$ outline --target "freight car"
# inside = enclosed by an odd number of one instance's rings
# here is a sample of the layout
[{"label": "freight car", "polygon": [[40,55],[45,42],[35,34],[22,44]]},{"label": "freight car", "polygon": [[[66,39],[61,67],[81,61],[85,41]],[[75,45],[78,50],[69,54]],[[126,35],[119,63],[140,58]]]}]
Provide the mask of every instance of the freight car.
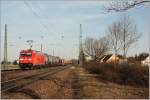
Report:
[{"label": "freight car", "polygon": [[53,64],[57,65],[61,64],[59,62],[60,58],[55,56],[49,55],[45,53],[39,52],[41,51],[37,51],[30,49],[26,50],[22,50],[20,51],[19,60],[19,64],[21,68],[34,68],[32,67],[36,68],[37,66],[41,66],[39,67],[46,65],[55,65]]},{"label": "freight car", "polygon": [[46,54],[45,53],[46,59],[46,64],[50,64],[53,65],[51,64],[55,65],[53,64],[58,64],[60,59],[59,57]]}]

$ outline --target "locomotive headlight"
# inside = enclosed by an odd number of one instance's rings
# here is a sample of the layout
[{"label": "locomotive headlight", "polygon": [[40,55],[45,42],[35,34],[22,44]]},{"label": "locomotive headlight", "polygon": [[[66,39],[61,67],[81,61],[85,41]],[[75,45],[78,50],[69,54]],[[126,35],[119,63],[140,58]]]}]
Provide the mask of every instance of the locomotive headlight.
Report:
[{"label": "locomotive headlight", "polygon": [[30,58],[27,60],[31,61],[33,59]]},{"label": "locomotive headlight", "polygon": [[25,59],[21,58],[20,58],[21,61]]}]

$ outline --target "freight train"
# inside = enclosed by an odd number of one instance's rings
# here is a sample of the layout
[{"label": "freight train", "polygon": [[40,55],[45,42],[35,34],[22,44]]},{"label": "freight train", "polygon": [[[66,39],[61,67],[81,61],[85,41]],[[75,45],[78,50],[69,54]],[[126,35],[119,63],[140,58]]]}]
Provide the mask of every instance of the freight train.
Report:
[{"label": "freight train", "polygon": [[19,60],[19,66],[24,69],[25,68],[37,68],[48,65],[64,65],[63,62],[65,61],[62,59],[59,58],[61,57],[53,56],[39,51],[31,50],[33,49],[29,49],[27,50],[22,50],[20,51]]}]

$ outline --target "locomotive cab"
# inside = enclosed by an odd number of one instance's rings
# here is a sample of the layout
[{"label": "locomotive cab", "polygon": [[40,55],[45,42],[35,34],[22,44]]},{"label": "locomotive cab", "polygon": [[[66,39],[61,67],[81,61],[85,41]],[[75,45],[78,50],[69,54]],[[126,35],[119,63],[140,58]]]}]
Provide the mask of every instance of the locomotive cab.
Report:
[{"label": "locomotive cab", "polygon": [[21,50],[19,60],[19,64],[21,68],[25,68],[38,67],[42,67],[42,65],[45,65],[46,60],[45,62],[46,58],[44,54],[44,53],[37,51],[29,49],[27,50]]},{"label": "locomotive cab", "polygon": [[33,56],[32,58],[33,54],[31,50],[27,50],[27,51],[24,50],[20,52],[19,63],[20,67],[23,68],[29,67],[30,69],[33,65],[33,58],[32,60]]}]

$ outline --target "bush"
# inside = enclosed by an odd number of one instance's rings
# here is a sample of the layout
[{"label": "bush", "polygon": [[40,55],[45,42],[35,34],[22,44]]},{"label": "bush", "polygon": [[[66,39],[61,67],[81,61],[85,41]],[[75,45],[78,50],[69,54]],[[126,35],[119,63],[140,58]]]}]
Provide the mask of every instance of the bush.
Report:
[{"label": "bush", "polygon": [[90,73],[94,74],[98,74],[99,76],[99,78],[113,82],[120,83],[118,84],[134,85],[146,86],[147,88],[149,85],[149,70],[148,66],[143,66],[135,64],[119,64],[117,65],[105,63],[87,62],[89,63],[85,63],[84,66]]}]

